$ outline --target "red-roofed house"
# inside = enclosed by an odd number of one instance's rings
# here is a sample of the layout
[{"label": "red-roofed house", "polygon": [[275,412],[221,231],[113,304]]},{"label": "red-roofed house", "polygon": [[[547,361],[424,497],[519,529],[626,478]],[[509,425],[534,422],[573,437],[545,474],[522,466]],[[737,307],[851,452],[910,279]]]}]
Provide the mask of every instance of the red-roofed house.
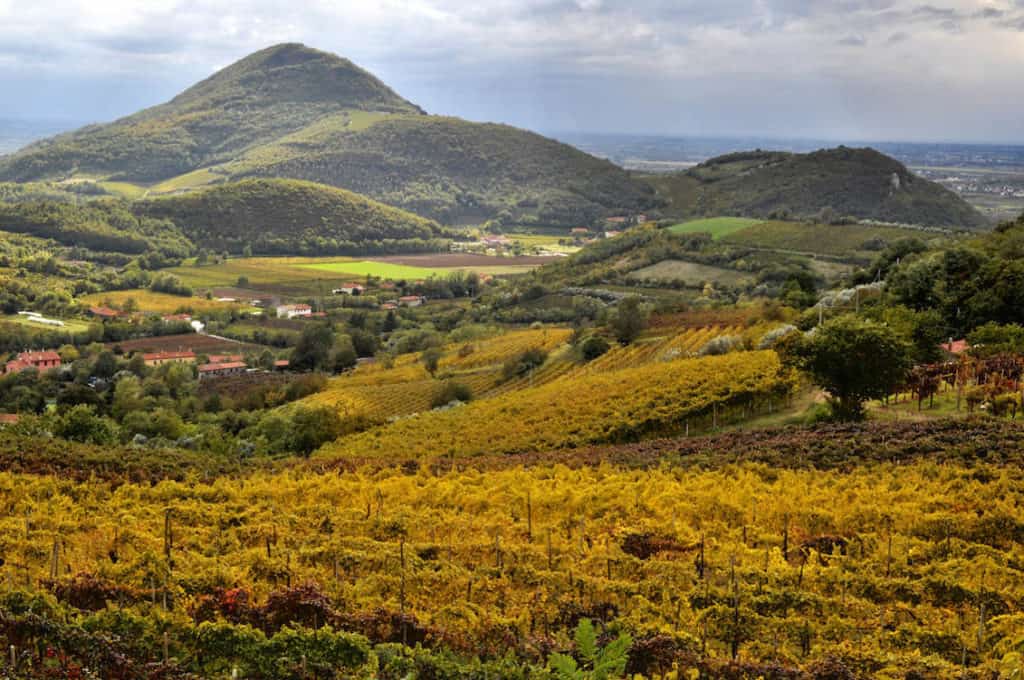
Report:
[{"label": "red-roofed house", "polygon": [[422,296],[411,295],[409,296],[403,296],[398,299],[399,304],[403,306],[410,307],[414,307],[422,305],[424,300]]},{"label": "red-roofed house", "polygon": [[227,362],[223,363],[210,363],[202,365],[198,368],[199,378],[221,377],[245,373],[247,369],[247,365],[243,362]]},{"label": "red-roofed house", "polygon": [[340,287],[332,290],[332,294],[355,295],[360,295],[364,293],[366,287],[356,282],[349,282],[344,284]]},{"label": "red-roofed house", "polygon": [[43,371],[60,367],[61,363],[60,355],[54,351],[30,351],[20,353],[12,360],[6,363],[5,368],[5,373],[18,372],[34,368],[40,371]]},{"label": "red-roofed house", "polygon": [[290,304],[288,305],[281,305],[277,306],[276,310],[278,318],[285,318],[289,319],[297,317],[306,317],[311,316],[312,312],[311,306],[307,304]]},{"label": "red-roofed house", "polygon": [[290,367],[290,363],[288,360],[275,360],[273,366],[275,370],[284,370]]},{"label": "red-roofed house", "polygon": [[396,309],[397,309],[397,305],[393,303],[389,302],[388,303],[384,303],[380,306],[382,310],[392,311]]},{"label": "red-roofed house", "polygon": [[571,229],[570,233],[574,235],[584,235],[589,234],[590,230],[584,227],[577,227]]},{"label": "red-roofed house", "polygon": [[143,355],[144,362],[148,366],[158,366],[167,363],[194,363],[196,359],[196,354],[192,351],[168,351],[164,352],[148,353]]},{"label": "red-roofed house", "polygon": [[951,340],[943,345],[943,349],[952,354],[959,355],[967,351],[970,347],[968,343],[965,339],[955,340]]},{"label": "red-roofed house", "polygon": [[212,364],[234,362],[239,362],[244,360],[243,355],[226,355],[212,354],[208,356],[208,363]]},{"label": "red-roofed house", "polygon": [[0,426],[17,424],[19,420],[19,416],[16,414],[0,413]]},{"label": "red-roofed house", "polygon": [[94,316],[104,319],[111,319],[118,318],[122,313],[118,311],[104,306],[94,306],[89,308],[89,313]]},{"label": "red-roofed house", "polygon": [[166,322],[188,322],[192,320],[191,315],[186,313],[179,314],[164,315],[161,319]]}]

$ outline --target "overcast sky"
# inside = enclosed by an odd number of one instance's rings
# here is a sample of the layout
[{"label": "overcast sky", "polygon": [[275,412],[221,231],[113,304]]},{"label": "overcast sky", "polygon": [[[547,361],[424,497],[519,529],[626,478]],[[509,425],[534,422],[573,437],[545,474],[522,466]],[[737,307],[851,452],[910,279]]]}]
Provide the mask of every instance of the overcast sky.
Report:
[{"label": "overcast sky", "polygon": [[40,117],[102,122],[166,100],[182,89],[248,53],[278,42],[298,41],[348,57],[429,111],[550,131],[568,130],[706,135],[749,135],[861,140],[1024,141],[1024,0],[814,0],[288,0],[0,0],[0,117]]}]

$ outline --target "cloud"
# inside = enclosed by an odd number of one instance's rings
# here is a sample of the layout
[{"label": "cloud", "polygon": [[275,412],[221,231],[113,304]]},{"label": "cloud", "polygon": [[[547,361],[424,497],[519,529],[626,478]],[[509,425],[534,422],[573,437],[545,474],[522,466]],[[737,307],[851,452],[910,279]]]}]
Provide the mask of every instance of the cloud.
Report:
[{"label": "cloud", "polygon": [[[334,0],[151,0],[46,0],[34,4],[0,0],[0,86],[18,83],[10,98],[19,110],[32,113],[32,102],[61,83],[88,83],[92,97],[67,103],[88,118],[123,114],[179,90],[257,49],[283,41],[299,41],[349,57],[428,110],[535,126],[571,125],[593,128],[615,125],[662,131],[684,126],[711,129],[723,124],[772,127],[771,114],[798,133],[820,119],[864,121],[865,135],[898,133],[919,124],[918,101],[934,107],[927,116],[954,138],[976,119],[957,102],[983,101],[1013,90],[1024,76],[1024,56],[1018,43],[1024,26],[1024,2],[1015,0],[552,0],[383,0],[338,3]],[[808,96],[815,102],[799,113],[808,120],[794,120],[791,103],[794,96]],[[759,112],[757,116],[722,115],[723,101]],[[1023,123],[1006,123],[1003,135],[1016,134]],[[878,103],[882,125],[866,114]],[[750,92],[739,100],[729,92]],[[871,97],[870,106],[856,97]]]}]

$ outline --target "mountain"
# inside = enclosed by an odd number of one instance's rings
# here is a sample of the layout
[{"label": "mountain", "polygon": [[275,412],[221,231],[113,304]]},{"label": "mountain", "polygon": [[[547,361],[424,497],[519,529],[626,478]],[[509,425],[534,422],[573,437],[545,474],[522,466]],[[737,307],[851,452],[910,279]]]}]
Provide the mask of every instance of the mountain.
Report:
[{"label": "mountain", "polygon": [[143,185],[153,193],[170,193],[250,177],[277,177],[308,180],[354,190],[424,216],[449,222],[495,219],[510,223],[577,225],[620,213],[638,212],[655,205],[653,190],[615,165],[536,134],[506,126],[429,116],[365,71],[345,59],[294,43],[264,49],[222,70],[167,102],[106,125],[95,125],[36,143],[0,161],[0,182],[85,177]]},{"label": "mountain", "polygon": [[981,229],[990,226],[985,217],[950,190],[915,175],[899,162],[872,149],[839,147],[805,154],[755,151],[730,154],[712,159],[683,172],[646,177],[671,206],[664,212],[678,218],[723,215],[758,217],[789,216],[798,218],[851,217],[897,223],[969,229]]},{"label": "mountain", "polygon": [[440,240],[450,235],[434,222],[343,189],[297,180],[257,179],[230,183],[177,195],[138,201],[130,205],[133,213],[141,218],[170,220],[199,247],[240,253],[249,245],[254,254],[304,254],[311,255],[368,253],[443,249]]}]

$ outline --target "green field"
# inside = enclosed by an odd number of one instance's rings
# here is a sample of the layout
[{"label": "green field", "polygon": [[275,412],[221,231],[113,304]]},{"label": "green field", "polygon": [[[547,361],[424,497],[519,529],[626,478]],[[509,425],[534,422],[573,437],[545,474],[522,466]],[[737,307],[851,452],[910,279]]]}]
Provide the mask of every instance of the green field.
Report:
[{"label": "green field", "polygon": [[695,287],[699,284],[706,282],[729,285],[741,285],[752,281],[752,277],[746,273],[724,268],[679,260],[665,260],[656,264],[633,271],[629,274],[629,278],[642,280],[649,279],[667,281],[682,280],[690,287]]},{"label": "green field", "polygon": [[943,233],[895,227],[857,224],[849,225],[830,225],[794,222],[772,221],[761,221],[746,228],[726,234],[722,240],[728,243],[789,252],[808,253],[830,256],[859,261],[870,261],[885,245],[904,238],[916,238],[926,242],[950,237]]},{"label": "green field", "polygon": [[58,319],[64,323],[64,326],[53,326],[31,321],[30,317],[14,314],[12,315],[0,316],[0,322],[8,324],[15,324],[42,331],[63,331],[71,333],[77,333],[86,331],[89,327],[88,322],[77,319]]},{"label": "green field", "polygon": [[445,275],[458,270],[444,267],[422,267],[370,261],[344,261],[342,262],[326,262],[300,265],[302,268],[333,273],[364,277],[368,275],[392,280],[409,279],[424,279],[432,276]]},{"label": "green field", "polygon": [[667,227],[670,232],[678,234],[693,233],[710,233],[715,240],[719,239],[730,234],[758,224],[764,220],[735,217],[716,217],[712,218],[699,219]]}]

